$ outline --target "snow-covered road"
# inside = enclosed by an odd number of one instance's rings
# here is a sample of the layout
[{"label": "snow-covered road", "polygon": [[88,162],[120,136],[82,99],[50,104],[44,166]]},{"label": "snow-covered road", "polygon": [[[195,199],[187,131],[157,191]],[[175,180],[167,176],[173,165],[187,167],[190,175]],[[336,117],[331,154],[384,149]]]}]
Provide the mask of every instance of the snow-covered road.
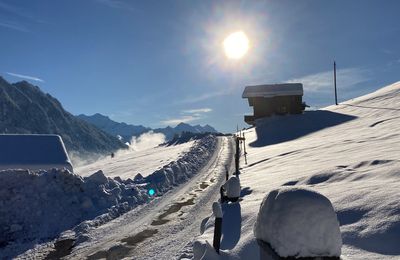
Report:
[{"label": "snow-covered road", "polygon": [[194,177],[186,183],[167,193],[148,204],[137,208],[116,219],[85,234],[87,241],[78,244],[66,258],[71,259],[124,259],[174,259],[189,254],[192,248],[191,243],[194,237],[198,235],[201,222],[210,215],[212,202],[218,199],[220,185],[224,180],[225,166],[231,167],[232,153],[232,146],[230,138],[224,137],[218,139],[218,147],[209,163]]}]

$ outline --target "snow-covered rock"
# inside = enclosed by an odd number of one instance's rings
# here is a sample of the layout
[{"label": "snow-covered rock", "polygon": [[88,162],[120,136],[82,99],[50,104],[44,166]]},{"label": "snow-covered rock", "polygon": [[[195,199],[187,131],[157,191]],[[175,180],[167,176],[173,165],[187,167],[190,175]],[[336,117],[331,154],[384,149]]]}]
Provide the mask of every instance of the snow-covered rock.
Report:
[{"label": "snow-covered rock", "polygon": [[254,228],[254,234],[256,238],[268,243],[282,257],[287,257],[291,256],[302,257],[329,256],[340,256],[341,252],[342,241],[338,222],[336,214],[329,199],[317,192],[301,188],[287,187],[271,191],[264,199],[261,205]]}]

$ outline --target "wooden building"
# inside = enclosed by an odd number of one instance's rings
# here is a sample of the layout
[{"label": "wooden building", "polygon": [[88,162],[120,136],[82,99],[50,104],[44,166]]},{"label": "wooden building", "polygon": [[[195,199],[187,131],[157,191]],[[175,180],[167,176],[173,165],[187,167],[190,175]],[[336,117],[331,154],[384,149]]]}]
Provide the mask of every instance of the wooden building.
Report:
[{"label": "wooden building", "polygon": [[303,91],[303,87],[301,83],[287,83],[285,84],[275,84],[265,85],[247,86],[242,94],[242,98],[247,98],[250,106],[254,108],[254,115],[246,115],[243,120],[250,125],[254,125],[256,119],[273,115],[296,114],[300,114],[305,109],[302,101]]}]

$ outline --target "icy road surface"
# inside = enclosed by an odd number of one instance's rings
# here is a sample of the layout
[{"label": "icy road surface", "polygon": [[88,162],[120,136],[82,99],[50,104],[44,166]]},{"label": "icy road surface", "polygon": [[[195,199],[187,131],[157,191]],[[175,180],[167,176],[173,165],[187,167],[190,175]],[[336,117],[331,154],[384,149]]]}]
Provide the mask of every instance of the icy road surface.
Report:
[{"label": "icy road surface", "polygon": [[231,161],[233,157],[231,139],[226,137],[218,139],[218,147],[209,163],[198,174],[185,184],[180,186],[148,204],[133,210],[118,218],[93,230],[88,234],[89,240],[77,245],[66,259],[171,259],[179,258],[192,248],[191,241],[199,234],[202,221],[210,216],[212,202],[219,199],[219,188],[225,177],[225,165],[232,166]]}]

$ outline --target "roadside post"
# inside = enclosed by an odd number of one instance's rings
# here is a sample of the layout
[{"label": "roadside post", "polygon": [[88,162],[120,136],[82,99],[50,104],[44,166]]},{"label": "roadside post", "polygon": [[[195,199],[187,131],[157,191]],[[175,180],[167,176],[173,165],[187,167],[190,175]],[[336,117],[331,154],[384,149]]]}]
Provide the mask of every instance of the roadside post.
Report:
[{"label": "roadside post", "polygon": [[235,161],[235,174],[238,178],[239,172],[239,167],[240,151],[240,141],[244,140],[244,138],[240,136],[237,136],[236,134],[235,139],[236,146]]},{"label": "roadside post", "polygon": [[216,202],[214,202],[212,206],[213,213],[215,217],[214,233],[213,242],[213,246],[216,252],[219,254],[220,247],[220,243],[222,232],[222,218],[223,214],[222,213],[222,209],[220,203]]}]

